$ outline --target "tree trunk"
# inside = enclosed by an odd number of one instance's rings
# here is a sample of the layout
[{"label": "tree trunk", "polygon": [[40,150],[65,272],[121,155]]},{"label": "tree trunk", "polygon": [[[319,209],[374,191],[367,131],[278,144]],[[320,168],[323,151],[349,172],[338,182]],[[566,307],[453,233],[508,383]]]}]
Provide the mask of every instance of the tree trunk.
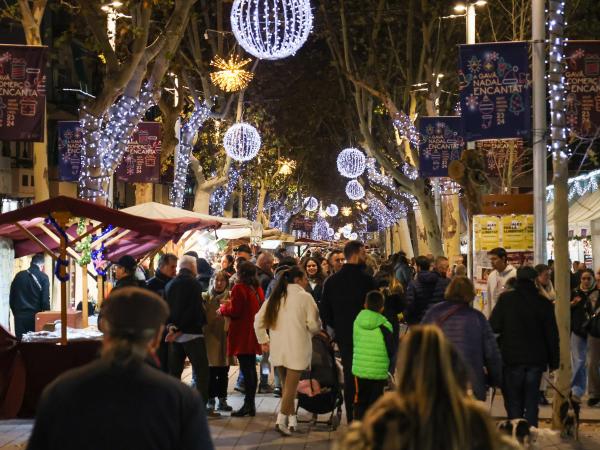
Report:
[{"label": "tree trunk", "polygon": [[269,222],[268,217],[267,219],[267,214],[264,207],[267,193],[267,189],[266,185],[263,181],[261,184],[261,188],[259,189],[258,198],[257,217],[257,221],[263,225],[263,228],[268,228]]},{"label": "tree trunk", "polygon": [[441,235],[433,198],[424,192],[424,181],[419,179],[415,181],[415,188],[413,193],[417,199],[425,231],[425,238],[430,252],[435,256],[440,256],[444,254]]}]

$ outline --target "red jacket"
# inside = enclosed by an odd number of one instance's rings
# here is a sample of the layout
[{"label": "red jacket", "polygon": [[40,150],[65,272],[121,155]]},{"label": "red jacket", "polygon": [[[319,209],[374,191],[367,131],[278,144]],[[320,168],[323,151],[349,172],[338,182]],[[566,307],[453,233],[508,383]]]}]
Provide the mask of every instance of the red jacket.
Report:
[{"label": "red jacket", "polygon": [[231,319],[228,332],[227,345],[227,355],[262,354],[261,346],[258,343],[254,329],[254,318],[264,300],[264,294],[260,287],[254,288],[248,285],[240,283],[236,283],[233,288],[230,295],[231,301],[221,306],[220,310],[222,315]]}]

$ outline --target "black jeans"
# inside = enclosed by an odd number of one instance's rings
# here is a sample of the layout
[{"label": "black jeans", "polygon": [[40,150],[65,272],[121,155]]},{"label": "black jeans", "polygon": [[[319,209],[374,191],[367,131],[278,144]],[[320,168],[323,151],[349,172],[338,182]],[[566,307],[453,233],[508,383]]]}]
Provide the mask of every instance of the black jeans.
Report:
[{"label": "black jeans", "polygon": [[22,335],[26,333],[31,331],[35,331],[35,313],[31,315],[27,314],[21,315],[14,315],[15,335],[20,341]]},{"label": "black jeans", "polygon": [[223,399],[227,397],[228,378],[229,366],[212,367],[212,365],[209,369],[209,373],[210,377],[209,382],[209,398],[212,399],[216,397],[220,399]]},{"label": "black jeans", "polygon": [[180,379],[183,371],[186,356],[188,357],[195,372],[198,378],[196,386],[203,400],[207,402],[208,396],[209,374],[209,369],[205,343],[204,338],[200,337],[184,343],[180,343],[174,342],[169,345],[168,364],[170,374]]},{"label": "black jeans", "polygon": [[258,378],[256,368],[256,355],[252,354],[246,354],[242,355],[236,355],[240,366],[240,370],[243,374],[245,386],[245,398],[244,403],[254,407],[255,403],[255,398],[258,382]]},{"label": "black jeans", "polygon": [[353,406],[355,394],[355,383],[354,376],[352,373],[353,349],[353,345],[342,345],[338,343],[340,350],[343,368],[344,382],[344,400],[347,417],[347,422],[349,423],[354,419],[353,410]]},{"label": "black jeans", "polygon": [[503,393],[505,406],[509,420],[510,419],[526,418],[530,426],[538,427],[539,399],[539,389],[541,378],[545,368],[540,366],[514,365],[516,366],[504,366],[504,372]]},{"label": "black jeans", "polygon": [[369,407],[384,393],[384,389],[387,384],[387,380],[373,380],[355,377],[355,381],[358,388],[356,395],[357,402],[356,400],[354,407],[354,419],[361,420]]}]

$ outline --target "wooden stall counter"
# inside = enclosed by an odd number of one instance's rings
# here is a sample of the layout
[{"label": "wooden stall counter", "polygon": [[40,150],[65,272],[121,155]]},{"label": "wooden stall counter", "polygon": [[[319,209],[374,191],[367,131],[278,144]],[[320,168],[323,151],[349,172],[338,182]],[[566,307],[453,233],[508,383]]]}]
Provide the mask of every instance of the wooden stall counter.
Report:
[{"label": "wooden stall counter", "polygon": [[[44,311],[36,314],[35,327],[35,332],[44,330],[44,325],[54,322],[61,319],[61,311]],[[83,328],[82,311],[68,310],[67,313],[67,326],[71,328]]]}]

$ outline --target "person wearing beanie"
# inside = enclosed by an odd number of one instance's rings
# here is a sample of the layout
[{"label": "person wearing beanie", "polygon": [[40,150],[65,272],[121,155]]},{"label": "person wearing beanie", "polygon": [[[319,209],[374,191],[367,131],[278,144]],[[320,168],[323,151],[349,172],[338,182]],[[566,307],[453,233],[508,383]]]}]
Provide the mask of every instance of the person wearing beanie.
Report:
[{"label": "person wearing beanie", "polygon": [[547,369],[551,371],[559,367],[559,339],[553,305],[540,293],[535,283],[538,274],[533,267],[521,267],[516,272],[516,279],[514,289],[501,293],[491,314],[490,321],[493,332],[499,335],[499,344],[504,366],[503,394],[505,406],[509,419],[525,418],[531,426],[538,427],[538,415],[539,387],[543,372]]},{"label": "person wearing beanie", "polygon": [[180,382],[146,363],[147,358],[154,354],[163,335],[163,328],[170,310],[164,300],[147,289],[125,287],[111,293],[102,306],[104,321],[104,336],[100,358],[82,367],[68,371],[59,377],[45,389],[37,411],[36,421],[27,448],[31,450],[127,449],[136,450],[161,449],[210,450],[214,449],[202,400],[199,394]]},{"label": "person wearing beanie", "polygon": [[131,255],[123,255],[115,264],[115,274],[116,282],[114,288],[115,289],[126,287],[145,287],[145,281],[139,280],[136,276],[137,262]]}]

